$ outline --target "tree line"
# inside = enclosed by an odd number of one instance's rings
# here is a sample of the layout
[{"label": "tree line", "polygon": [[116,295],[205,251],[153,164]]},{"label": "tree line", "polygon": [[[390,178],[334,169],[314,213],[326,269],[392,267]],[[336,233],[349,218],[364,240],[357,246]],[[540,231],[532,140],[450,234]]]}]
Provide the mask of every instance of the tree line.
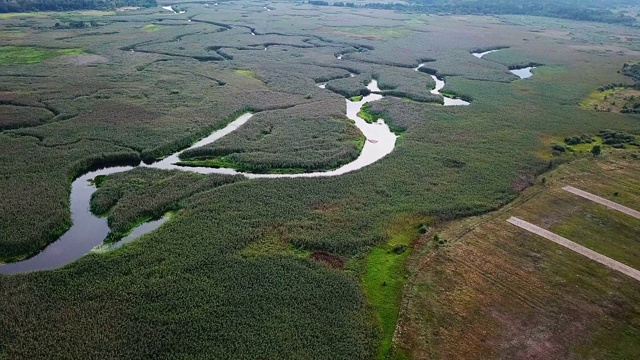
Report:
[{"label": "tree line", "polygon": [[640,63],[634,64],[625,63],[623,66],[622,71],[623,74],[633,79],[635,83],[635,88],[640,89]]},{"label": "tree line", "polygon": [[138,7],[153,7],[157,6],[156,0],[0,0],[0,13],[21,12],[52,11],[90,10],[115,10],[116,8],[129,6]]},{"label": "tree line", "polygon": [[[448,0],[408,0],[407,3],[367,3],[362,7],[413,12],[480,15],[523,15],[542,16],[575,20],[590,21],[631,25],[637,22],[634,17],[616,13],[610,10],[618,6],[631,5],[635,2],[631,0],[613,0],[605,3],[597,0],[545,0],[521,1],[485,0],[452,1]],[[330,5],[328,1],[310,0],[307,2],[313,5],[326,6]],[[357,5],[351,3],[335,2],[332,6],[349,6],[354,7]]]}]

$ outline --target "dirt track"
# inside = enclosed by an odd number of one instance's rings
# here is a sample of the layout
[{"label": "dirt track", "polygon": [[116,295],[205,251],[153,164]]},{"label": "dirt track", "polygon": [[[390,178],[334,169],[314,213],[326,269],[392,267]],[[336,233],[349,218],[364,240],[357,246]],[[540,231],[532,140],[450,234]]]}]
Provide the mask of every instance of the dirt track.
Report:
[{"label": "dirt track", "polygon": [[624,213],[634,217],[640,219],[640,212],[616,203],[612,201],[603,198],[595,195],[573,187],[571,186],[566,186],[562,188],[562,189],[584,198],[598,203],[610,208]]},{"label": "dirt track", "polygon": [[537,226],[520,219],[512,217],[506,221],[528,231],[543,237],[582,255],[597,262],[640,281],[640,271],[619,262],[562,237]]}]

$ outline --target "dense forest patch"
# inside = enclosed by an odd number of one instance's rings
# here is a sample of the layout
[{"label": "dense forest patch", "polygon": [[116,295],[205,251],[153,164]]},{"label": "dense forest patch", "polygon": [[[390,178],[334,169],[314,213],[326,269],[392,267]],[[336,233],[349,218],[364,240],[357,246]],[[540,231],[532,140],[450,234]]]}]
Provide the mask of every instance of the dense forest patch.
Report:
[{"label": "dense forest patch", "polygon": [[466,1],[428,0],[410,0],[408,5],[399,3],[367,3],[365,7],[381,9],[392,9],[406,11],[417,11],[429,13],[478,14],[482,15],[499,14],[510,14],[553,17],[566,19],[603,22],[608,23],[635,24],[636,18],[611,11],[618,6],[635,5],[632,0],[620,0],[603,2],[596,0],[583,1],[579,0],[563,0],[559,1],[539,0],[522,2],[518,1],[478,0]]},{"label": "dense forest patch", "polygon": [[104,0],[99,2],[90,0],[77,0],[72,2],[61,0],[19,0],[15,1],[5,0],[0,0],[0,13],[16,13],[42,11],[59,11],[82,10],[114,10],[121,7],[153,7],[157,6],[156,0]]},{"label": "dense forest patch", "polygon": [[638,84],[640,84],[640,63],[636,63],[628,64],[630,63],[625,63],[622,69],[622,73],[632,78]]}]

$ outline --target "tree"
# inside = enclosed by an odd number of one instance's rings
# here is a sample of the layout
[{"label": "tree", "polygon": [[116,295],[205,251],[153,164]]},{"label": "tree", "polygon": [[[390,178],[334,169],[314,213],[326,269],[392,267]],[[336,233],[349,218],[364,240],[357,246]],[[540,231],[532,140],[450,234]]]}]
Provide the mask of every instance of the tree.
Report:
[{"label": "tree", "polygon": [[591,150],[590,152],[594,155],[592,156],[597,156],[601,154],[601,146],[599,145],[594,145]]}]

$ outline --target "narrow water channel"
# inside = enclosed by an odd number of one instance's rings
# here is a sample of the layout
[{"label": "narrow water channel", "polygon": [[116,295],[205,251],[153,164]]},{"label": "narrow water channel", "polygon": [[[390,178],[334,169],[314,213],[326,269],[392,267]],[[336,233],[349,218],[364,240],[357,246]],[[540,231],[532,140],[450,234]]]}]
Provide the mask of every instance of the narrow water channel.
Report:
[{"label": "narrow water channel", "polygon": [[[535,66],[530,66],[528,67],[519,68],[513,69],[511,69],[508,71],[517,76],[521,79],[525,79],[529,78],[533,76],[532,70],[536,68]],[[500,49],[495,49],[497,50],[492,50],[479,53],[472,53],[472,55],[478,58],[482,58],[486,55],[495,52],[502,50]]]},{"label": "narrow water channel", "polygon": [[[470,105],[470,103],[461,99],[448,97],[439,92],[444,88],[446,84],[443,79],[441,79],[434,75],[429,76],[434,80],[435,84],[435,88],[430,91],[431,94],[442,96],[444,101],[443,106],[465,106]],[[414,70],[417,71],[426,64],[422,63],[417,66]]]}]

